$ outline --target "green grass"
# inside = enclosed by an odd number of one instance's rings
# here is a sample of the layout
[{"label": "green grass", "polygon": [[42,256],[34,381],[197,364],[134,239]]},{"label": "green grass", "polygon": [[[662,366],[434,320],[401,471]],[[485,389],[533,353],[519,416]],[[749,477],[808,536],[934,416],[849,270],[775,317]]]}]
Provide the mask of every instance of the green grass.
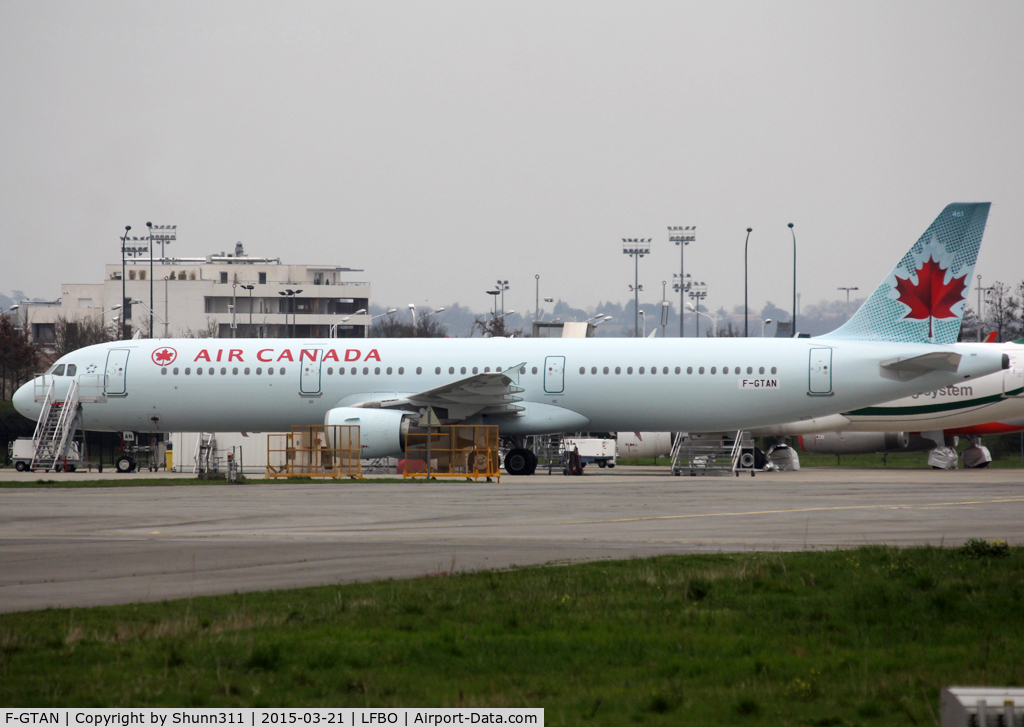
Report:
[{"label": "green grass", "polygon": [[113,607],[0,614],[0,704],[7,706],[544,706],[547,724],[905,725],[937,723],[939,688],[955,684],[1024,685],[1024,549],[978,541],[963,549],[870,547],[835,552],[677,556],[468,574],[441,573],[424,578]]}]

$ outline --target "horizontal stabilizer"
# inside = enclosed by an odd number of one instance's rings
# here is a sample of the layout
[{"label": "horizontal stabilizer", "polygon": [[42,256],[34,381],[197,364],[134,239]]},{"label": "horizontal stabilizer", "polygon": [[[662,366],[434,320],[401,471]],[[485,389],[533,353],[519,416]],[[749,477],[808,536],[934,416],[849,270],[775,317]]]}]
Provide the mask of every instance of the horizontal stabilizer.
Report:
[{"label": "horizontal stabilizer", "polygon": [[935,371],[941,371],[954,373],[958,370],[961,359],[961,354],[948,351],[937,351],[909,358],[899,357],[881,362],[882,375],[902,381],[908,381]]}]

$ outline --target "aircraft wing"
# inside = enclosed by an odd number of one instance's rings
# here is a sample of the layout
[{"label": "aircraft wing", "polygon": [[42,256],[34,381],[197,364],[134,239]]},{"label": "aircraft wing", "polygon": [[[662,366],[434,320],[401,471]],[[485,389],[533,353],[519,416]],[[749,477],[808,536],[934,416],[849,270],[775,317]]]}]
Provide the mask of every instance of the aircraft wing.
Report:
[{"label": "aircraft wing", "polygon": [[352,405],[359,408],[393,408],[417,411],[430,407],[438,411],[440,418],[449,422],[463,420],[478,414],[516,414],[524,408],[515,404],[523,399],[517,395],[524,390],[516,384],[520,369],[525,364],[521,363],[502,372],[481,373],[457,380],[432,389],[394,399],[362,402]]}]

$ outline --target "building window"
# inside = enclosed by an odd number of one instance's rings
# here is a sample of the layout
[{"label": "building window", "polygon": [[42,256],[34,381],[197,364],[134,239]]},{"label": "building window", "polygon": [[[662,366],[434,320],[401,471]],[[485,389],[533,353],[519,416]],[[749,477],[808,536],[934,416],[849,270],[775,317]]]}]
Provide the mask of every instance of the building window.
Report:
[{"label": "building window", "polygon": [[266,284],[267,280],[267,273],[265,272],[260,272],[259,275],[259,281],[258,279],[259,284]]},{"label": "building window", "polygon": [[226,272],[220,272],[220,282],[225,285],[228,281],[228,273]]}]

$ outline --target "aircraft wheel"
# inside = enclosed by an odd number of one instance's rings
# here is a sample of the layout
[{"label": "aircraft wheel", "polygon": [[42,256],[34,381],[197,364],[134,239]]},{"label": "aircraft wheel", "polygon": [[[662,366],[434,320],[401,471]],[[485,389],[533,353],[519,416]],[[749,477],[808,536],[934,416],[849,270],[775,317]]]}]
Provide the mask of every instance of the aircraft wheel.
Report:
[{"label": "aircraft wheel", "polygon": [[64,471],[64,469],[63,465],[58,464],[54,466],[54,472],[59,473]]},{"label": "aircraft wheel", "polygon": [[16,471],[20,472],[24,472],[28,470],[28,466],[24,461],[19,461],[15,463],[15,467]]},{"label": "aircraft wheel", "polygon": [[505,469],[509,475],[526,475],[530,473],[531,454],[528,450],[517,448],[510,451],[505,458]]},{"label": "aircraft wheel", "polygon": [[115,465],[116,471],[120,473],[128,473],[134,471],[135,467],[135,463],[133,459],[127,456],[121,456],[116,460]]},{"label": "aircraft wheel", "polygon": [[527,473],[529,475],[533,475],[538,467],[539,460],[536,454],[529,450],[525,450],[528,452],[530,459],[529,469]]}]

